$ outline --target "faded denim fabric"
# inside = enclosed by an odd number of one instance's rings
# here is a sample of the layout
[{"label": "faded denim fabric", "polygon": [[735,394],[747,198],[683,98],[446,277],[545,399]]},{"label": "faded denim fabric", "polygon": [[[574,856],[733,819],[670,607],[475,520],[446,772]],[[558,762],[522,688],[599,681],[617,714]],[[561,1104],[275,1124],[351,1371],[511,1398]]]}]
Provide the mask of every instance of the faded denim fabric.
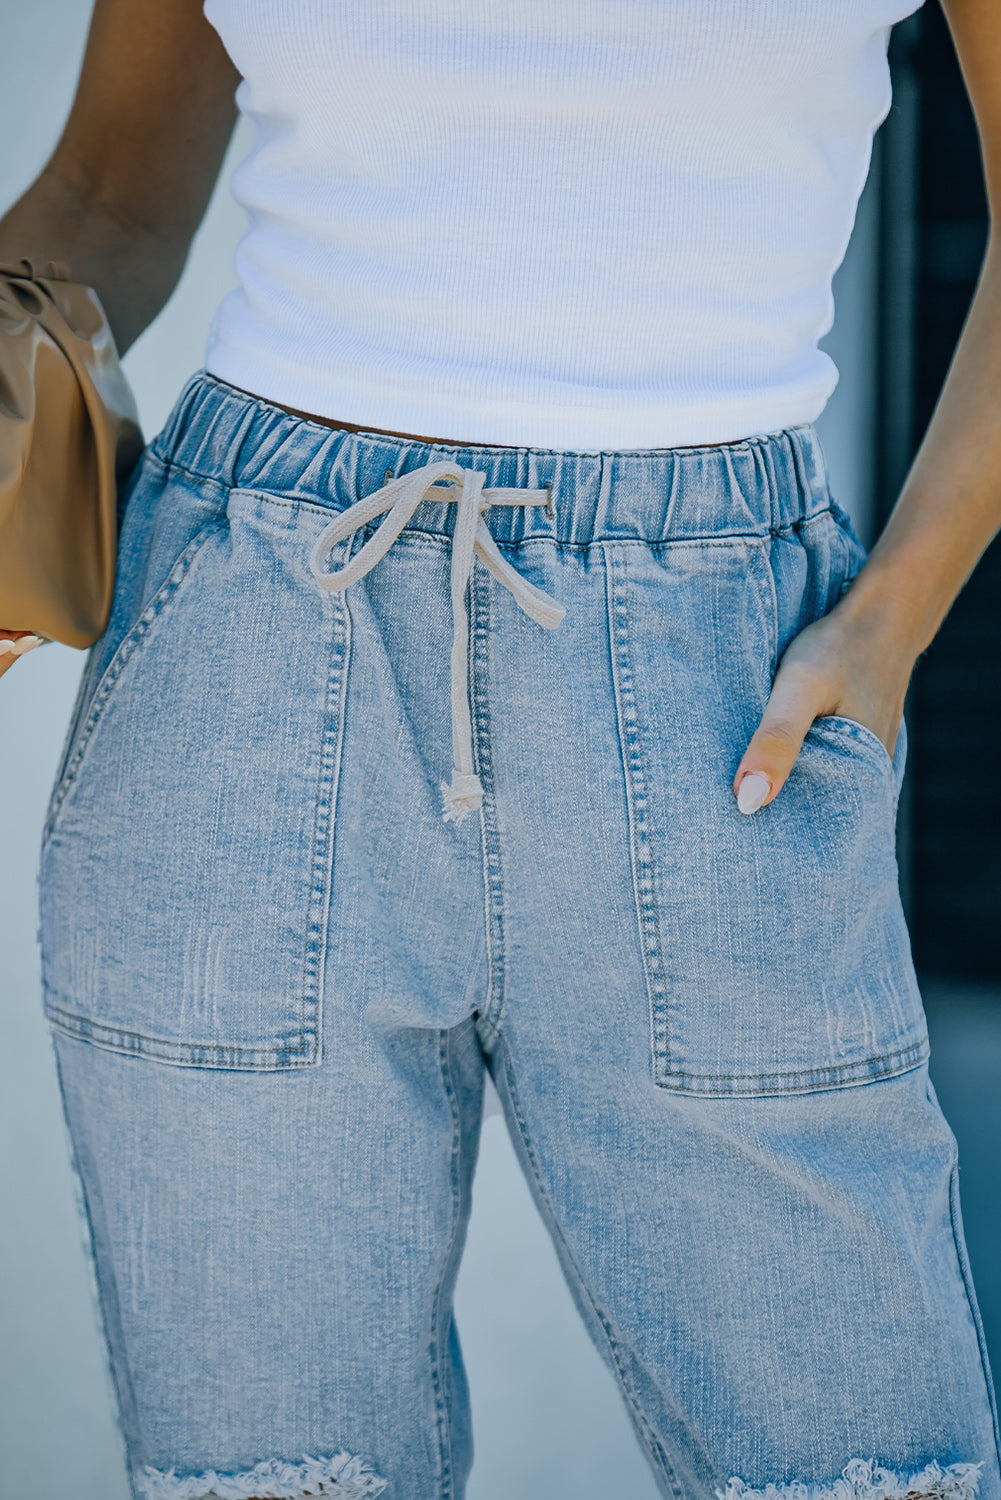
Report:
[{"label": "faded denim fabric", "polygon": [[[114,613],[87,664],[51,802],[40,867],[44,988],[92,1239],[111,1359],[137,1494],[152,1500],[387,1494],[394,1500],[459,1500],[472,1462],[468,1399],[451,1302],[469,1211],[486,1067],[495,1078],[515,1144],[589,1329],[618,1382],[663,1493],[684,1500],[815,1494],[835,1500],[1001,1497],[989,1374],[959,1224],[955,1144],[928,1083],[926,1032],[897,885],[893,828],[906,751],[903,732],[891,758],[869,729],[839,716],[817,720],[781,797],[749,818],[738,813],[730,784],[789,639],[832,607],[865,558],[848,520],[830,498],[816,435],[806,428],[717,448],[611,453],[436,446],[308,423],[198,372],[127,485]],[[477,561],[469,582],[468,691],[480,808],[457,821],[442,818],[441,788],[452,768],[450,553],[456,514],[446,489],[431,490],[382,559],[341,593],[319,588],[309,557],[334,512],[445,458],[490,488],[544,490],[550,500],[484,510],[504,560],[566,611],[557,629],[543,629]],[[326,566],[341,569],[375,531],[375,521],[333,545]]]}]

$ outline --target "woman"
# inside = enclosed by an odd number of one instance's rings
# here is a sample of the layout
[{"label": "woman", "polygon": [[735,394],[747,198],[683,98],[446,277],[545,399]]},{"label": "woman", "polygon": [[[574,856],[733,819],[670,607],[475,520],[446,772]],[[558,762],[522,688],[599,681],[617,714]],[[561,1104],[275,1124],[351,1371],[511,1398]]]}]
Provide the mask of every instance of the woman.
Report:
[{"label": "woman", "polygon": [[[1001,271],[995,239],[941,404],[891,520],[869,560],[828,492],[813,426],[836,376],[816,347],[888,91],[886,35],[913,0],[585,4],[255,4],[98,0],[76,101],[52,162],[0,225],[0,257],[60,258],[99,292],[122,351],[161,309],[176,282],[240,106],[257,122],[255,145],[232,183],[251,220],[237,257],[241,286],[217,311],[205,360],[127,483],[113,618],[88,661],[46,828],[41,877],[45,995],[98,1267],[107,1336],[136,1491],[152,1500],[462,1495],[471,1460],[468,1402],[452,1312],[487,1068],[584,1318],[617,1379],[663,1493],[680,1496],[999,1497],[994,1406],[958,1219],[954,1143],[929,1087],[924,1024],[897,889],[892,830],[904,758],[902,707],[910,671],[1001,520]],[[984,0],[950,0],[948,10],[980,125],[991,198],[1001,182],[1001,21]]]}]

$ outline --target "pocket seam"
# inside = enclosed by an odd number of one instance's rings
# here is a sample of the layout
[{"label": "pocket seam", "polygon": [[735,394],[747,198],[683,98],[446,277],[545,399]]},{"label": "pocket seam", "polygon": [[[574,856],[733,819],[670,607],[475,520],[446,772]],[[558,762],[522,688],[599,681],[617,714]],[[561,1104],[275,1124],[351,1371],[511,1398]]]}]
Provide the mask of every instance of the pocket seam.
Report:
[{"label": "pocket seam", "polygon": [[869,747],[870,751],[878,756],[888,772],[893,773],[893,757],[875,732],[862,722],[843,714],[819,715],[809,727],[828,727],[832,732],[853,740],[858,744]]},{"label": "pocket seam", "polygon": [[768,667],[769,680],[774,677],[777,666],[778,644],[778,602],[774,575],[766,554],[764,541],[760,538],[743,538],[743,544],[750,564],[748,570],[757,586],[767,627],[770,653]]},{"label": "pocket seam", "polygon": [[628,623],[628,567],[624,550],[611,546],[603,550],[606,562],[606,601],[618,737],[624,777],[630,838],[632,872],[640,951],[648,992],[654,1082],[659,1082],[659,1074],[671,1072],[669,1008],[656,894],[656,873],[648,820],[649,800],[635,692]]},{"label": "pocket seam", "polygon": [[[928,1059],[927,1032],[905,1046],[844,1062],[833,1061],[811,1068],[793,1067],[761,1073],[691,1073],[672,1066],[672,1022],[658,896],[657,858],[650,822],[651,803],[636,692],[629,618],[629,574],[626,548],[606,544],[606,603],[620,754],[623,768],[629,827],[635,909],[638,921],[639,951],[646,981],[650,1011],[653,1083],[666,1091],[702,1097],[779,1097],[860,1086],[911,1071]],[[759,570],[763,563],[768,578],[772,577],[761,543],[747,537],[736,539],[756,562],[750,566],[770,627],[778,614],[771,614]],[[872,738],[893,780],[894,762],[874,732],[845,716],[829,716],[861,743],[857,730]]]},{"label": "pocket seam", "polygon": [[232,1068],[247,1071],[310,1065],[315,1059],[316,1049],[308,1050],[305,1026],[302,1030],[303,1043],[298,1050],[292,1047],[247,1047],[239,1044],[225,1045],[210,1043],[172,1041],[100,1022],[68,1011],[47,995],[44,1008],[49,1023],[68,1036],[108,1051],[169,1065],[209,1068]]},{"label": "pocket seam", "polygon": [[[172,1066],[249,1071],[272,1071],[315,1065],[321,1060],[324,980],[339,780],[345,720],[344,706],[351,641],[351,616],[342,598],[332,599],[333,629],[329,655],[318,772],[314,785],[314,814],[302,881],[306,912],[304,938],[297,967],[300,978],[290,1027],[261,1044],[169,1038],[79,1013],[61,1003],[65,993],[45,981],[44,1012],[51,1026],[66,1036],[116,1054]],[[178,591],[203,543],[227,526],[224,518],[209,522],[192,539],[109,664],[97,692],[103,693],[100,705],[95,702],[59,800],[45,831],[42,855],[58,826],[58,813],[83,761],[83,749],[102,719],[114,685],[137,645],[146,639],[148,628],[137,636],[139,624],[148,617],[149,623],[163,614],[164,603]],[[133,648],[124,654],[125,643],[134,640]],[[118,665],[113,679],[109,681],[112,667]]]},{"label": "pocket seam", "polygon": [[209,538],[225,528],[225,520],[215,519],[206,523],[194,536],[173,564],[166,578],[118,646],[94,690],[73,751],[66,763],[53,794],[42,837],[43,848],[55,830],[64,801],[75,781],[88,746],[110,700],[112,693],[128,662],[147,639],[153,624],[161,616],[187,576],[196,556]]},{"label": "pocket seam", "polygon": [[[912,1070],[927,1060],[930,1051],[927,1035],[907,1047],[863,1059],[857,1062],[758,1074],[697,1074],[676,1070],[655,1080],[659,1087],[702,1097],[779,1097],[789,1094],[803,1094],[863,1085],[899,1075]],[[772,1081],[775,1087],[766,1087]]]}]

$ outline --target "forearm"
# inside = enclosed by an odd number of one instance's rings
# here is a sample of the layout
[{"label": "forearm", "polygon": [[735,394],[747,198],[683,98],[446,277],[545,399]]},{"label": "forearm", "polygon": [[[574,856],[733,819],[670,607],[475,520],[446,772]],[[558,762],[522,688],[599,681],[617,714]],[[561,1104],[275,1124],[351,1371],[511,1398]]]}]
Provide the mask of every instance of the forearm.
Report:
[{"label": "forearm", "polygon": [[838,612],[878,633],[892,649],[914,660],[928,645],[983,552],[1001,526],[1001,245],[993,234],[971,309],[931,422],[889,521]]},{"label": "forearm", "polygon": [[810,624],[791,641],[780,664],[764,714],[741,759],[732,784],[741,812],[751,813],[778,797],[815,718],[837,714],[857,721],[874,732],[891,755],[896,744],[909,680],[917,657],[927,647],[977,561],[1001,525],[1001,250],[992,240],[968,318],[932,420],[886,527],[848,592],[833,611]]},{"label": "forearm", "polygon": [[38,270],[50,259],[67,263],[70,279],[94,287],[107,315],[119,354],[123,355],[166,304],[183,270],[191,234],[186,232],[166,237],[129,218],[121,208],[92,194],[50,165],[0,220],[0,262],[11,262],[28,255]]}]

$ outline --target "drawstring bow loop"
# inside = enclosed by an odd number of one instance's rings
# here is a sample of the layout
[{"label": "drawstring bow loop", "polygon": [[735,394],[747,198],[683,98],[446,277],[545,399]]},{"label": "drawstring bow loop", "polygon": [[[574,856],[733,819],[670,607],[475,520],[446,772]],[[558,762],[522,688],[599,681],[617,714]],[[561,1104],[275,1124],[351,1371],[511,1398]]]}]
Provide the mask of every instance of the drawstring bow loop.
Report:
[{"label": "drawstring bow loop", "polygon": [[[565,608],[518,573],[502,554],[484,521],[484,512],[494,505],[551,506],[550,489],[484,488],[486,475],[446,460],[426,465],[392,480],[337,515],[320,534],[310,554],[309,565],[318,585],[326,591],[343,591],[366,574],[385,556],[424,500],[457,505],[457,516],[451,544],[450,589],[454,628],[451,655],[451,687],[453,771],[451,784],[442,784],[444,819],[458,822],[481,806],[484,789],[473,767],[471,718],[468,695],[468,620],[466,598],[474,557],[478,557],[494,578],[508,589],[522,610],[543,628],[555,629],[565,616]],[[332,547],[382,515],[386,516],[375,532],[342,568],[328,573],[323,567]]]}]

